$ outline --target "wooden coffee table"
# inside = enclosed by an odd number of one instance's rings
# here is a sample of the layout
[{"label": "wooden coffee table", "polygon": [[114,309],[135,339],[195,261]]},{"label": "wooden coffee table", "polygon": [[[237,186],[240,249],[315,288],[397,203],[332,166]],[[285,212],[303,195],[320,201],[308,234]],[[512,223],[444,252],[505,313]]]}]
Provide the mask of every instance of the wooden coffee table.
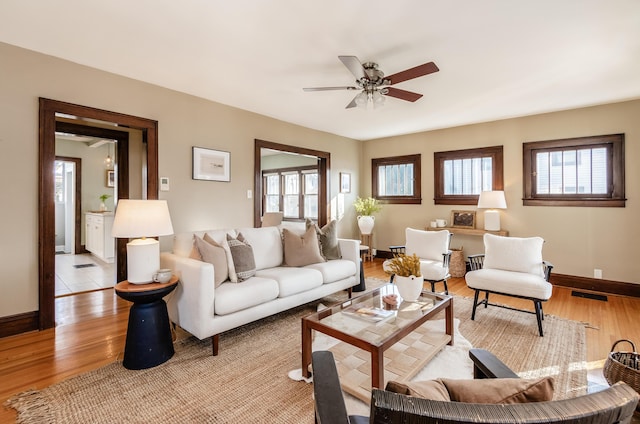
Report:
[{"label": "wooden coffee table", "polygon": [[[445,310],[445,319],[444,332],[433,335],[426,348],[423,342],[420,355],[429,360],[446,344],[452,345],[454,341],[453,334],[453,302],[451,296],[424,291],[416,302],[402,302],[389,316],[376,321],[348,313],[354,309],[367,308],[385,308],[382,296],[397,292],[394,284],[388,284],[355,298],[302,318],[302,373],[307,379],[311,374],[310,370],[312,346],[312,330],[318,331],[371,354],[371,387],[384,388],[384,352],[394,345],[418,330],[423,324],[432,319],[440,312]],[[420,369],[410,371],[415,375]],[[359,397],[357,393],[351,393]]]}]

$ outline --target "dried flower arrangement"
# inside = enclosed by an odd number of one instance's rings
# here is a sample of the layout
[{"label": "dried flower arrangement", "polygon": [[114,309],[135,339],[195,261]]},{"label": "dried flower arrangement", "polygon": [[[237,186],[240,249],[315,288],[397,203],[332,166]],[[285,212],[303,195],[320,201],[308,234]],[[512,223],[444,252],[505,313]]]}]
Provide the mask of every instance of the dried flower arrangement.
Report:
[{"label": "dried flower arrangement", "polygon": [[410,255],[401,254],[389,260],[387,274],[394,274],[397,276],[407,277],[412,276],[419,277],[421,276],[420,267],[420,261],[418,257],[414,254]]}]

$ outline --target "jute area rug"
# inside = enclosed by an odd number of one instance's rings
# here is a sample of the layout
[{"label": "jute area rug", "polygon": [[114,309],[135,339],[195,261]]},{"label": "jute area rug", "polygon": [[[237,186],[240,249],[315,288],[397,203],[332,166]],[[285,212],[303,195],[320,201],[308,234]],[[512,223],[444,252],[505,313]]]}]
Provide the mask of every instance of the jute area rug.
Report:
[{"label": "jute area rug", "polygon": [[[220,356],[211,356],[210,338],[201,341],[191,336],[175,342],[176,355],[166,363],[152,369],[136,371],[126,370],[119,361],[41,390],[17,394],[6,403],[18,410],[18,423],[148,423],[152,422],[201,423],[261,422],[270,423],[313,423],[312,385],[291,380],[287,375],[290,370],[300,367],[300,318],[314,311],[317,306],[316,302],[259,321],[220,335]],[[471,300],[457,297],[454,301],[455,316],[460,320],[459,331],[473,346],[490,350],[523,378],[552,374],[556,380],[556,398],[573,397],[586,392],[587,380],[585,366],[586,355],[584,326],[579,323],[550,316],[545,316],[545,338],[538,337],[535,316],[492,306],[479,312],[475,322],[470,321]],[[321,300],[325,304],[346,299],[344,292]],[[368,288],[381,284],[380,280],[369,279],[366,284]]]}]

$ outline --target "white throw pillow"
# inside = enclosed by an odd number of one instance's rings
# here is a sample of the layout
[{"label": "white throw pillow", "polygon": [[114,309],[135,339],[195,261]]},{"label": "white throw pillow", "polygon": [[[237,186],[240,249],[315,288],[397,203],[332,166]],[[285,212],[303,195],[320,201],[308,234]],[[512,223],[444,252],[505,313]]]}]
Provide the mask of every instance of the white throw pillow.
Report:
[{"label": "white throw pillow", "polygon": [[483,264],[483,268],[490,269],[497,269],[527,273],[544,277],[542,251],[544,240],[540,237],[521,238],[515,237],[505,237],[488,234],[484,234],[485,256]]}]

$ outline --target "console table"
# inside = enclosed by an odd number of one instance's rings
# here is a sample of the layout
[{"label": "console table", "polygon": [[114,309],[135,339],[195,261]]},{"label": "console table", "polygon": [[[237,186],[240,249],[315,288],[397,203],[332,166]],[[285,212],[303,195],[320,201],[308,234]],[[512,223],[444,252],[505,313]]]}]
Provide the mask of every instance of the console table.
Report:
[{"label": "console table", "polygon": [[481,229],[466,228],[456,227],[426,227],[425,229],[428,231],[436,231],[447,230],[452,233],[461,235],[482,236],[487,233],[496,235],[501,236],[508,236],[509,232],[505,230],[495,231],[489,231]]}]

